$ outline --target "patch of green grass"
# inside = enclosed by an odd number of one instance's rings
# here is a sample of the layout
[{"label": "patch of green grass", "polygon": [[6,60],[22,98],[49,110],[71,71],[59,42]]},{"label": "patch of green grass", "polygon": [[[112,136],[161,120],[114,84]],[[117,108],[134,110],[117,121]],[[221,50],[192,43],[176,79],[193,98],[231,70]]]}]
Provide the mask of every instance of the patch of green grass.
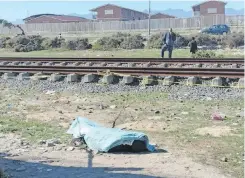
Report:
[{"label": "patch of green grass", "polygon": [[34,143],[39,141],[41,140],[45,140],[55,138],[61,139],[59,140],[64,143],[68,141],[70,135],[66,134],[66,130],[60,127],[52,125],[48,123],[43,123],[39,121],[23,119],[0,117],[0,132],[5,133],[14,133],[19,134],[23,137]]},{"label": "patch of green grass", "polygon": [[[93,57],[97,58],[101,57],[114,58],[118,57],[119,58],[159,58],[160,56],[160,49],[147,49],[129,50],[125,50],[103,51],[87,50],[83,51],[70,51],[62,49],[56,49],[39,51],[27,52],[29,53],[21,52],[14,52],[10,50],[2,49],[0,49],[0,56],[3,57],[88,57],[93,58]],[[225,58],[226,57],[244,57],[243,51],[239,50],[233,50],[227,51],[224,53],[224,50],[217,50],[219,51],[215,51],[219,54],[223,53]],[[173,58],[187,58],[191,57],[191,55],[189,51],[189,49],[175,49],[173,52]],[[168,56],[168,52],[166,52],[166,57]]]}]

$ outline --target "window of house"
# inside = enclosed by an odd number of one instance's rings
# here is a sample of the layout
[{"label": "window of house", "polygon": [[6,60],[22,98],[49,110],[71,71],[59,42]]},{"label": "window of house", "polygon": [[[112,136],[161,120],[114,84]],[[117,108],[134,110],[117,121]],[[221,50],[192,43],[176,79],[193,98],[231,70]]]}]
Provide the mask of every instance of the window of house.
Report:
[{"label": "window of house", "polygon": [[113,10],[105,10],[105,15],[113,14]]},{"label": "window of house", "polygon": [[208,13],[217,13],[217,8],[208,8],[207,11],[208,9]]}]

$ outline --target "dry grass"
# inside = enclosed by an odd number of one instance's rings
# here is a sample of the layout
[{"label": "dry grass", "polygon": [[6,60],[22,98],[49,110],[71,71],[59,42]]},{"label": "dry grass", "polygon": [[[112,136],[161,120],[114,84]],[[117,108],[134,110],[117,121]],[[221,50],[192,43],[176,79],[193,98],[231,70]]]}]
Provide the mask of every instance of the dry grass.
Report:
[{"label": "dry grass", "polygon": [[[135,130],[139,130],[148,134],[151,141],[156,143],[163,148],[168,148],[173,152],[179,153],[190,156],[196,161],[207,165],[211,165],[220,169],[224,172],[239,178],[243,176],[243,118],[235,116],[243,107],[243,99],[234,101],[233,100],[215,101],[185,101],[183,102],[168,100],[167,94],[157,92],[147,93],[143,93],[102,94],[93,94],[85,93],[81,95],[74,95],[67,93],[61,93],[51,96],[35,93],[35,97],[40,95],[38,102],[39,106],[47,110],[41,112],[32,108],[26,115],[35,115],[40,117],[35,119],[19,119],[8,117],[0,117],[0,132],[6,133],[13,132],[22,136],[34,142],[38,140],[53,138],[61,138],[65,143],[69,139],[64,128],[57,126],[57,122],[61,123],[60,116],[64,117],[68,114],[69,122],[78,115],[86,117],[100,123],[111,126],[113,121],[121,110],[124,108],[116,123],[116,127],[125,124],[131,127]],[[229,127],[231,132],[224,136],[216,137],[211,134],[207,135],[196,134],[199,128],[211,128],[215,127],[220,128],[225,127]],[[226,114],[228,119],[224,121],[213,121],[210,116],[218,106],[221,112]],[[22,101],[28,101],[25,108],[30,108],[32,104],[29,100],[33,98],[33,94],[27,94],[21,94]],[[117,108],[113,109],[107,108],[102,110],[96,107],[100,102],[105,106],[117,105]],[[2,92],[1,99],[7,99],[9,103],[13,103],[11,100],[15,101],[16,96],[11,98]],[[23,108],[19,105],[14,113],[22,112]],[[77,105],[87,108],[86,110],[77,110]],[[52,122],[47,123],[42,120],[48,117]],[[59,115],[57,110],[62,110],[64,113]],[[221,161],[224,157],[228,159],[228,162]],[[67,100],[72,101],[68,104],[63,104]],[[50,116],[50,107],[54,114]],[[155,111],[161,112],[156,115]],[[92,107],[93,112],[89,113]],[[14,96],[14,94],[7,92]]]},{"label": "dry grass", "polygon": [[[92,50],[80,51],[71,51],[60,49],[37,51],[25,53],[26,52],[13,52],[9,50],[6,50],[0,49],[0,56],[3,57],[56,57],[102,57],[113,58],[117,57],[126,58],[128,57],[133,58],[156,58],[160,57],[160,50],[158,49],[149,49],[129,50],[125,50],[103,51],[96,51]],[[242,58],[244,55],[243,50],[239,50],[235,49],[234,50],[230,50],[226,49],[228,50],[216,50],[215,52],[218,54],[223,54],[225,58],[226,57]],[[175,49],[173,52],[173,57],[176,58],[186,58],[191,57],[191,55],[189,51],[189,49]],[[166,56],[168,55],[166,51]]]}]

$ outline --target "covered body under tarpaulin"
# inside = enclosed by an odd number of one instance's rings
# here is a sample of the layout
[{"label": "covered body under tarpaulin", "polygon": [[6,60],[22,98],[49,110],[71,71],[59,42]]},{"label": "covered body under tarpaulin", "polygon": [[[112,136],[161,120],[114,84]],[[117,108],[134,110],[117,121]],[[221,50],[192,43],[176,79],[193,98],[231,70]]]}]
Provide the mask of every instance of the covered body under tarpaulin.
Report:
[{"label": "covered body under tarpaulin", "polygon": [[147,149],[147,150],[152,152],[156,150],[154,146],[149,144],[148,136],[144,134],[145,133],[130,131],[123,130],[116,128],[107,128],[100,125],[86,118],[78,117],[79,118],[75,119],[67,132],[68,134],[72,134],[74,138],[83,138],[89,148],[95,151],[103,152],[107,152],[111,149],[121,145],[127,145],[131,146],[134,142],[135,141],[142,141],[144,142]]}]

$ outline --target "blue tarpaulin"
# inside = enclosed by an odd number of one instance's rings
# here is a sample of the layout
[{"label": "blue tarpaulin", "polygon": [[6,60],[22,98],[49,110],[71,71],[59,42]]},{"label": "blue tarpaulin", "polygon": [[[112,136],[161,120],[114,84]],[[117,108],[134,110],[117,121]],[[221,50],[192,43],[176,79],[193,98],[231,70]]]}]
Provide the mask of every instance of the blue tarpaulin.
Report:
[{"label": "blue tarpaulin", "polygon": [[148,138],[144,133],[131,131],[122,130],[117,128],[107,128],[100,125],[86,118],[78,117],[78,118],[74,120],[69,129],[67,132],[68,134],[72,134],[74,138],[79,138],[83,137],[86,143],[89,148],[95,151],[103,152],[107,152],[111,149],[117,146],[122,145],[129,145],[131,146],[135,140],[144,141],[148,150],[152,152],[156,150],[154,146],[149,144],[149,142]]}]

